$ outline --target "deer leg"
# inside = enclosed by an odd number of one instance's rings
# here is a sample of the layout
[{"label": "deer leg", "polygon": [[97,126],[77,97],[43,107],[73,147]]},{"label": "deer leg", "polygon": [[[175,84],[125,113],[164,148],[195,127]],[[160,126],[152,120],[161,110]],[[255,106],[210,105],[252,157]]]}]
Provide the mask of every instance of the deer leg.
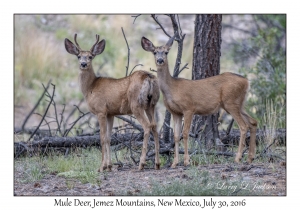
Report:
[{"label": "deer leg", "polygon": [[106,145],[107,133],[106,135],[107,129],[107,120],[106,115],[100,114],[98,115],[98,119],[100,127],[100,137],[102,152],[102,163],[99,170],[101,172],[107,168],[107,160]]},{"label": "deer leg", "polygon": [[108,171],[111,171],[112,166],[111,159],[110,148],[111,136],[112,128],[114,120],[114,116],[108,116],[107,119],[107,129],[106,134],[107,132],[106,139],[106,147],[107,157],[106,161],[108,169]]},{"label": "deer leg", "polygon": [[171,168],[175,168],[176,166],[179,162],[179,145],[181,129],[182,119],[182,115],[171,114],[173,115],[174,125],[174,137],[175,147],[174,158],[173,162],[171,166]]},{"label": "deer leg", "polygon": [[235,162],[239,163],[242,157],[243,150],[245,146],[245,139],[248,128],[248,127],[242,115],[239,107],[238,107],[234,109],[227,109],[228,111],[232,116],[237,123],[239,127],[240,133],[240,139],[239,144],[238,151],[236,155]]},{"label": "deer leg", "polygon": [[255,157],[256,143],[256,138],[257,122],[256,120],[252,118],[251,118],[243,109],[242,114],[246,122],[250,128],[250,137],[249,152],[247,161],[248,163],[252,163],[252,162]]},{"label": "deer leg", "polygon": [[146,154],[147,150],[148,142],[149,137],[151,128],[150,124],[147,118],[144,113],[144,111],[143,109],[139,109],[135,107],[135,108],[131,109],[134,110],[133,113],[136,118],[142,126],[144,131],[144,137],[143,142],[142,153],[140,159],[139,167],[138,170],[143,170],[144,167],[146,163],[145,162],[146,158]]},{"label": "deer leg", "polygon": [[188,147],[188,140],[190,128],[191,123],[193,115],[194,114],[190,112],[186,112],[185,114],[184,112],[184,123],[183,132],[184,148],[184,166],[188,166],[190,164],[189,160]]},{"label": "deer leg", "polygon": [[151,124],[151,128],[155,143],[155,170],[159,170],[160,168],[159,150],[160,145],[159,144],[158,134],[157,129],[155,118],[155,107],[153,106],[146,110],[146,112],[147,116]]}]

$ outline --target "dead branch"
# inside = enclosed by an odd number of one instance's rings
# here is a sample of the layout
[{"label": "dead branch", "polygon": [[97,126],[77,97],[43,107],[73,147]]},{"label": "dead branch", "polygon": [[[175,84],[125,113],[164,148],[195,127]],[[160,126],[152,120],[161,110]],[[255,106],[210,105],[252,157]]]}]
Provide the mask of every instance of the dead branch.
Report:
[{"label": "dead branch", "polygon": [[[60,115],[61,115],[61,119],[59,125],[58,125],[61,131],[61,127],[63,120],[63,118],[64,114],[63,116],[65,109],[65,104],[63,104],[63,109]],[[61,134],[62,136],[62,133]]]},{"label": "dead branch", "polygon": [[136,19],[140,16],[142,15],[140,14],[138,15],[134,15],[130,16],[135,18],[134,19],[133,24],[134,24]]},{"label": "dead branch", "polygon": [[234,26],[230,24],[223,23],[222,26],[224,29],[228,28],[240,31],[241,32],[252,35],[254,37],[258,36],[257,35],[257,33],[255,32],[252,31],[254,30],[248,31],[250,30],[245,30],[245,29]]},{"label": "dead branch", "polygon": [[63,135],[64,137],[68,135],[68,134],[78,121],[83,117],[88,114],[90,114],[90,112],[84,113],[80,110],[78,106],[74,105],[81,114],[72,124],[71,122],[72,126],[68,129],[66,129],[65,133]]},{"label": "dead branch", "polygon": [[52,101],[54,108],[55,116],[55,120],[57,124],[57,129],[60,134],[61,135],[62,135],[62,131],[61,130],[60,125],[57,114],[57,110],[55,101],[53,99],[53,103]]},{"label": "dead branch", "polygon": [[123,27],[121,27],[124,38],[125,39],[128,51],[127,62],[126,71],[126,75],[124,76],[128,76],[129,63],[130,57],[130,50],[126,37],[124,32]]},{"label": "dead branch", "polygon": [[166,31],[159,21],[158,20],[157,16],[154,15],[156,14],[152,14],[151,16],[154,20],[160,27],[160,29],[162,29],[165,34],[170,38],[172,37],[166,32]]},{"label": "dead branch", "polygon": [[[34,154],[40,154],[47,155],[50,151],[57,150],[61,152],[66,155],[68,154],[70,150],[68,152],[67,148],[75,148],[79,147],[86,148],[97,146],[95,147],[101,147],[100,142],[100,134],[93,134],[95,135],[69,137],[49,136],[43,137],[38,140],[27,142],[14,142],[14,156],[19,157],[25,155],[31,156]],[[134,153],[139,154],[140,152],[139,148],[141,148],[143,144],[143,136],[141,132],[137,133],[132,132],[128,133],[120,133],[124,127],[121,127],[111,135],[111,146],[114,146],[114,150],[117,151],[126,147],[129,150],[132,161],[136,164],[138,164],[138,160],[135,160]],[[200,154],[211,155],[217,155],[228,156],[230,157],[235,156],[235,152],[223,151],[203,150],[197,148],[188,151],[190,155]],[[225,136],[232,142],[236,141],[235,144],[238,145],[239,137],[240,134],[238,129],[232,129],[230,136],[226,136],[226,131],[220,131],[220,136],[221,138]],[[170,144],[164,144],[160,143],[160,148],[159,153],[168,157],[173,154],[173,150],[174,145]],[[152,141],[148,141],[150,145],[147,154],[147,160],[151,160],[155,153],[150,147],[154,147],[154,143]],[[275,138],[284,140],[286,132],[285,129],[278,129]],[[284,161],[284,158],[276,154],[268,152],[264,152],[263,157],[276,158]],[[264,137],[265,133],[263,130],[257,130],[257,139]],[[184,155],[184,150],[180,148],[179,153]],[[126,122],[133,123],[129,119],[125,118]],[[248,132],[246,140],[250,138],[250,134]],[[243,151],[246,152],[247,148]]]},{"label": "dead branch", "polygon": [[188,63],[187,63],[178,71],[178,75],[185,69],[190,69],[187,67]]},{"label": "dead branch", "polygon": [[[202,154],[203,152],[207,155],[226,156],[232,157],[235,156],[235,153],[227,152],[218,152],[202,151],[197,150],[193,151],[189,150],[189,154]],[[169,154],[174,152],[173,149],[174,148],[161,148],[159,151],[160,154],[170,155]],[[151,152],[146,156],[149,158],[155,155],[155,154],[154,150],[153,152]],[[179,154],[184,154],[184,150],[183,149],[179,149]]]},{"label": "dead branch", "polygon": [[[96,134],[98,135],[86,136],[65,137],[53,136],[43,137],[39,140],[27,142],[14,142],[14,156],[19,157],[26,154],[30,154],[39,153],[41,150],[44,154],[46,150],[52,151],[50,149],[61,148],[81,147],[85,148],[93,146],[101,147],[100,140],[100,135]],[[134,138],[136,148],[137,147],[141,147],[143,143],[142,144],[143,139],[143,135],[140,135],[140,133],[133,135],[132,133],[128,133],[122,134],[116,133],[112,135],[111,146],[117,146],[122,144],[129,147],[129,143],[130,139]],[[123,139],[123,141],[120,140]]]},{"label": "dead branch", "polygon": [[128,123],[141,132],[143,132],[143,130],[142,126],[137,124],[131,120],[125,117],[118,115],[119,116],[114,116],[116,117],[123,120],[124,121]]},{"label": "dead branch", "polygon": [[[48,122],[45,117],[44,120],[47,126],[48,126],[48,130],[49,136],[52,136],[50,127],[50,123],[54,121]],[[42,117],[44,117],[42,115],[38,113],[33,113]],[[43,126],[45,125],[40,125]]]},{"label": "dead branch", "polygon": [[232,126],[234,121],[234,119],[232,119],[228,127],[227,126],[226,135],[229,135],[231,131]]},{"label": "dead branch", "polygon": [[157,73],[157,70],[151,69],[150,67],[150,71],[152,71]]},{"label": "dead branch", "polygon": [[178,27],[180,31],[180,36],[182,36],[182,30],[180,24],[180,22],[178,14],[175,16],[177,16],[177,20],[178,24],[179,27]]},{"label": "dead branch", "polygon": [[[56,105],[55,100],[52,100],[52,102],[54,109],[55,115],[55,119],[54,117],[56,124],[57,122],[57,129],[61,136],[62,134],[62,130],[61,132],[59,121],[58,119]],[[44,89],[49,96],[50,94],[47,89],[46,87],[45,89],[45,87],[42,83],[43,88],[44,86]],[[50,127],[48,123],[49,130],[50,132]],[[56,136],[56,133],[55,134]]]},{"label": "dead branch", "polygon": [[[226,131],[221,131],[219,132],[220,136],[220,138],[223,144],[228,145],[232,144],[233,145],[239,145],[240,133],[238,129],[232,129],[232,130],[228,136]],[[286,143],[286,129],[277,129],[273,141],[276,141],[280,145],[285,145]],[[265,138],[265,131],[262,129],[257,129],[256,138],[256,144],[262,143],[260,141],[260,140]],[[250,138],[250,134],[249,130],[246,134],[246,143],[248,144]]]},{"label": "dead branch", "polygon": [[143,66],[143,64],[138,64],[134,66],[129,75],[131,75],[131,74],[136,67],[139,66]]},{"label": "dead branch", "polygon": [[[132,146],[132,142],[131,144],[132,138],[132,136],[131,137],[129,141],[129,142],[130,156],[134,163],[137,165],[139,162],[135,160],[132,152],[133,151]],[[133,135],[134,133],[133,131],[132,135]]]},{"label": "dead branch", "polygon": [[55,84],[54,86],[51,82],[51,84],[53,87],[53,92],[49,103],[43,116],[39,124],[36,128],[35,130],[30,136],[27,141],[27,142],[30,141],[31,138],[35,135],[36,131],[37,131],[44,120],[45,117],[51,104],[52,103],[55,91]]},{"label": "dead branch", "polygon": [[85,99],[81,99],[78,105],[76,106],[78,107],[74,106],[75,107],[70,113],[66,119],[64,123],[63,127],[66,128],[67,124],[68,121],[78,108],[82,103],[84,100]]},{"label": "dead branch", "polygon": [[[36,129],[24,129],[24,130],[21,128],[14,128],[14,134],[24,134],[24,133],[28,134],[32,134],[35,130]],[[35,133],[35,135],[37,135],[48,136],[49,134],[49,130],[42,129],[38,129]]]},{"label": "dead branch", "polygon": [[51,82],[51,78],[48,82],[48,83],[42,94],[33,108],[26,117],[21,127],[22,130],[26,129],[25,128],[25,126],[28,120],[38,106],[40,102],[44,96],[47,89],[48,89]]}]

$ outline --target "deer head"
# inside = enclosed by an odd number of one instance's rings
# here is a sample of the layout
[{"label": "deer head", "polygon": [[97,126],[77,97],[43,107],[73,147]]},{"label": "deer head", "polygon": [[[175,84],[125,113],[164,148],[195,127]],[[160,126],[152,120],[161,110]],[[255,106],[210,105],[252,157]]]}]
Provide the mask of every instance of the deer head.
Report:
[{"label": "deer head", "polygon": [[162,65],[166,63],[167,61],[167,55],[169,51],[170,50],[174,40],[175,36],[174,36],[170,38],[166,44],[166,45],[158,47],[155,47],[151,41],[144,37],[142,37],[141,42],[141,44],[144,50],[147,51],[152,52],[154,55],[156,64],[158,65]]},{"label": "deer head", "polygon": [[99,42],[99,35],[96,35],[96,41],[95,43],[89,51],[86,51],[82,50],[77,42],[77,34],[74,35],[74,40],[76,44],[76,46],[68,39],[66,37],[65,42],[65,47],[67,52],[69,52],[69,53],[77,56],[79,62],[79,66],[80,70],[86,70],[90,68],[92,63],[93,58],[97,55],[101,54],[104,51],[105,47],[105,41],[104,39]]}]

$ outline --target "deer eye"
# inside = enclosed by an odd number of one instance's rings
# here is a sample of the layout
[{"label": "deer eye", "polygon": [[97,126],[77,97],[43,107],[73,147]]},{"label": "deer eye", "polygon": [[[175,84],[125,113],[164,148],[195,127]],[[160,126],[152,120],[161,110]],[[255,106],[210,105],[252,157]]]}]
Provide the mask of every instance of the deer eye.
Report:
[{"label": "deer eye", "polygon": [[165,55],[169,54],[167,53],[169,52],[165,52]]},{"label": "deer eye", "polygon": [[156,55],[156,52],[152,53],[155,55]]},{"label": "deer eye", "polygon": [[81,56],[77,56],[79,60],[81,57]]},{"label": "deer eye", "polygon": [[90,61],[93,57],[91,56],[89,56]]}]

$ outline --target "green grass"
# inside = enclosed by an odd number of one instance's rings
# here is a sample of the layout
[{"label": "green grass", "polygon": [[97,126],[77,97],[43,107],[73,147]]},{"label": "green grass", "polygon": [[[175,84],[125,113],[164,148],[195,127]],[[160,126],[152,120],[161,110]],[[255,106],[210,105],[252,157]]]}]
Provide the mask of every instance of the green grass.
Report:
[{"label": "green grass", "polygon": [[46,162],[46,166],[49,171],[57,173],[58,176],[62,176],[66,178],[75,178],[79,179],[83,183],[89,183],[96,184],[98,179],[98,173],[97,171],[100,165],[101,153],[96,149],[91,149],[91,151],[86,150],[82,150],[82,152],[78,153],[72,153],[66,157],[61,155],[59,156],[53,156],[49,158]]},{"label": "green grass", "polygon": [[41,156],[27,157],[20,158],[16,163],[15,167],[21,167],[24,171],[23,182],[33,182],[39,180],[43,178],[45,174],[56,174],[63,177],[68,178],[75,178],[79,180],[83,183],[87,183],[98,184],[98,177],[99,173],[97,171],[100,165],[101,155],[98,149],[91,149],[91,151],[85,150],[78,151],[73,152],[66,157],[63,155],[57,155],[53,154],[45,157]]},{"label": "green grass", "polygon": [[149,196],[232,196],[239,195],[237,196],[248,195],[259,195],[263,193],[262,191],[254,191],[243,189],[243,184],[242,177],[240,180],[232,181],[224,180],[220,178],[216,178],[212,176],[209,171],[200,171],[195,167],[191,167],[186,171],[187,175],[187,179],[183,181],[182,179],[177,179],[173,180],[166,184],[163,184],[152,180],[152,185],[151,190],[144,190],[140,192],[140,195]]},{"label": "green grass", "polygon": [[[55,174],[58,176],[64,177],[67,179],[74,178],[79,180],[83,183],[99,184],[99,174],[98,170],[100,166],[101,162],[101,151],[96,148],[87,149],[77,148],[71,151],[67,156],[65,156],[56,152],[53,152],[47,156],[37,155],[30,157],[27,156],[19,158],[15,160],[15,167],[19,169],[19,171],[24,171],[22,178],[22,182],[28,183],[37,181],[43,178],[47,174]],[[122,162],[131,161],[130,155],[126,149],[117,152],[118,159],[122,159]],[[112,162],[117,162],[114,152],[112,154]]]},{"label": "green grass", "polygon": [[276,135],[276,131],[277,129],[282,127],[282,121],[285,119],[281,119],[282,113],[284,108],[283,106],[279,107],[274,104],[272,100],[267,100],[266,103],[266,111],[262,119],[263,125],[264,125],[266,130],[266,134],[265,139],[264,138],[266,144],[271,144],[273,140]]},{"label": "green grass", "polygon": [[[206,169],[199,170],[199,165],[215,165],[213,164],[223,165],[233,163],[233,157],[227,158],[210,155],[197,154],[191,157],[191,165],[181,174],[180,172],[174,179],[161,181],[160,179],[151,178],[150,184],[151,188],[143,188],[136,195],[149,196],[232,196],[266,195],[267,192],[263,190],[255,190],[243,189],[243,184],[246,180],[240,174],[232,178],[224,177],[220,174]],[[86,149],[76,148],[69,153],[67,157],[63,155],[54,152],[45,156],[22,157],[15,160],[15,167],[22,172],[22,178],[18,181],[25,183],[32,183],[42,179],[48,174],[50,174],[65,178],[65,183],[69,190],[75,186],[76,179],[84,184],[88,183],[100,186],[101,182],[98,171],[101,161],[101,152],[97,148]],[[117,152],[118,160],[124,163],[129,163],[133,164],[127,149],[124,149]],[[268,157],[262,157],[254,161],[257,163],[268,163]],[[167,159],[163,156],[159,156],[163,167],[167,164]],[[114,152],[112,152],[112,163],[117,162]],[[273,171],[276,172],[277,165],[270,164],[270,168],[274,167]],[[148,161],[148,167],[153,167],[152,162]],[[124,191],[119,195],[131,195]],[[257,151],[261,151],[264,147],[259,147]],[[182,162],[183,155],[180,155],[180,161]],[[104,177],[109,172],[103,172]],[[180,177],[184,174],[185,177]]]},{"label": "green grass", "polygon": [[15,167],[18,171],[22,171],[22,179],[19,181],[25,183],[34,182],[43,178],[45,174],[44,165],[44,164],[41,158],[36,156],[32,157],[28,157],[22,158],[15,160]]}]

